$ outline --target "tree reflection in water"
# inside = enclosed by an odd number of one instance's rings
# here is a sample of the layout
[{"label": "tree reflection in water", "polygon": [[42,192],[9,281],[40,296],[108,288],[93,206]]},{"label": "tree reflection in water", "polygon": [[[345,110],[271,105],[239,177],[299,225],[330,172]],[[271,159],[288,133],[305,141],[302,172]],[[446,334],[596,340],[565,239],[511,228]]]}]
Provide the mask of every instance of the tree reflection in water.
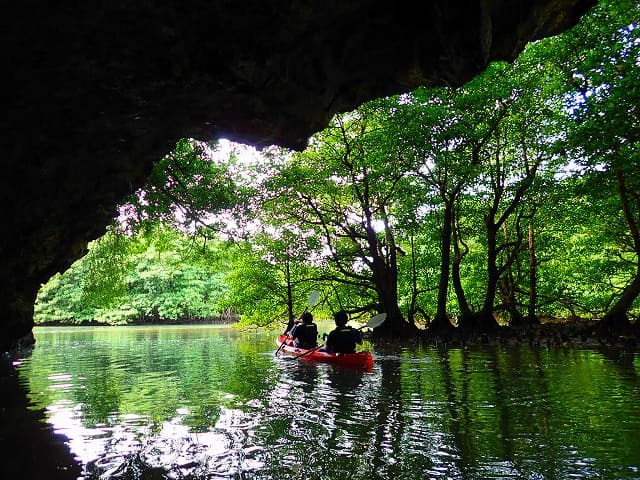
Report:
[{"label": "tree reflection in water", "polygon": [[[70,450],[81,460],[85,478],[341,479],[490,478],[639,478],[640,429],[638,361],[633,354],[560,349],[554,350],[508,349],[492,347],[469,349],[378,348],[373,371],[365,372],[275,357],[272,335],[241,334],[218,328],[157,328],[43,330],[33,355],[24,359],[18,370],[35,409],[45,409],[57,431],[68,436]],[[6,438],[10,428],[5,421],[1,434]]]}]

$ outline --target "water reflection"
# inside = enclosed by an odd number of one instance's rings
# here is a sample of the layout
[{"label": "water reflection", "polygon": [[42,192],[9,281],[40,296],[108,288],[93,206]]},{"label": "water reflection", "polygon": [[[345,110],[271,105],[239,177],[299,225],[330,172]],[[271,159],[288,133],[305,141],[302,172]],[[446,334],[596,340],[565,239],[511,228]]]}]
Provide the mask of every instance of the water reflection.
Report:
[{"label": "water reflection", "polygon": [[37,331],[38,345],[32,356],[24,360],[18,371],[28,386],[34,408],[46,408],[49,422],[69,438],[69,449],[81,460],[84,478],[338,479],[493,478],[640,478],[640,431],[638,359],[629,353],[569,350],[483,349],[401,349],[376,352],[374,369],[368,372],[275,357],[273,339],[269,335],[241,334],[225,329],[206,327],[184,328],[50,329]]}]

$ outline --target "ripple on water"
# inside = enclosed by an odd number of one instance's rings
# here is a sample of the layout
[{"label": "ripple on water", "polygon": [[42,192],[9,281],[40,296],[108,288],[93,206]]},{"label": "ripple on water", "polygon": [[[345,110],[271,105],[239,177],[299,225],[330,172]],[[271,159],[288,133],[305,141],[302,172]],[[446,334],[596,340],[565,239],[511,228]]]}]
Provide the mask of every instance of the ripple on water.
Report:
[{"label": "ripple on water", "polygon": [[[71,449],[84,464],[86,479],[162,478],[263,479],[350,478],[354,480],[475,479],[639,478],[638,402],[640,391],[637,374],[615,360],[605,360],[595,352],[508,350],[501,349],[392,351],[376,354],[373,372],[366,373],[274,357],[273,339],[258,347],[254,335],[249,342],[217,336],[192,338],[160,329],[147,333],[104,329],[83,343],[76,339],[67,346],[61,338],[50,343],[42,338],[32,357],[19,362],[16,368],[29,371],[24,381],[35,404],[47,409],[48,417],[58,431],[68,435]],[[114,331],[113,342],[104,339]]]}]

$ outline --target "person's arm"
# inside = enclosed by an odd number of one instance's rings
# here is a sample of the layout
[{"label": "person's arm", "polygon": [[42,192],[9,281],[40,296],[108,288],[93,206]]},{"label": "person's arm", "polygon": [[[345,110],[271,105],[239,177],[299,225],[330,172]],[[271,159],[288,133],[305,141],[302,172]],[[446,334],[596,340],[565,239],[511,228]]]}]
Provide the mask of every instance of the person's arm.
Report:
[{"label": "person's arm", "polygon": [[290,336],[295,339],[296,337],[296,332],[298,328],[299,324],[295,324],[294,326],[289,333]]},{"label": "person's arm", "polygon": [[326,350],[330,352],[334,349],[331,348],[333,347],[334,337],[333,331],[328,334],[325,344]]},{"label": "person's arm", "polygon": [[363,336],[361,331],[356,329],[353,330],[355,334],[356,342],[359,345],[363,345]]}]

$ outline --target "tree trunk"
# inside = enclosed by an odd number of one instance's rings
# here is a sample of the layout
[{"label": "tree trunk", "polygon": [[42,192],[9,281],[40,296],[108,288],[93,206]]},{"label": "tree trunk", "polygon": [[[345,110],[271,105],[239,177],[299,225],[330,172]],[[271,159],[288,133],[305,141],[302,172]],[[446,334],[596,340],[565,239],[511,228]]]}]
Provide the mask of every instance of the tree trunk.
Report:
[{"label": "tree trunk", "polygon": [[294,325],[295,315],[293,309],[293,295],[291,279],[290,263],[287,259],[285,262],[285,269],[286,291],[287,297],[286,302],[287,306],[288,320],[287,326],[283,334],[285,334],[292,329]]},{"label": "tree trunk", "polygon": [[526,319],[528,325],[540,323],[536,311],[538,298],[537,285],[537,259],[535,241],[535,232],[532,218],[529,223],[528,228],[528,242],[529,264],[529,301],[527,309],[527,315]]},{"label": "tree trunk", "polygon": [[495,300],[499,278],[499,270],[497,266],[497,228],[492,220],[486,219],[487,241],[487,287],[482,308],[475,317],[472,329],[475,332],[482,333],[491,332],[497,329],[499,326],[493,314]]},{"label": "tree trunk", "polygon": [[515,282],[510,268],[504,275],[499,283],[499,290],[504,310],[509,314],[510,322],[510,326],[523,326],[527,323],[525,317],[521,314],[517,307]]},{"label": "tree trunk", "polygon": [[504,311],[508,313],[509,317],[509,324],[512,326],[523,326],[527,323],[525,318],[518,309],[516,292],[517,288],[517,282],[514,276],[513,267],[520,250],[521,241],[520,222],[516,222],[517,241],[514,243],[510,237],[510,233],[506,222],[502,224],[503,237],[504,245],[512,245],[506,264],[498,281],[498,290]]},{"label": "tree trunk", "polygon": [[[619,332],[628,329],[630,325],[627,314],[629,309],[640,293],[640,263],[638,263],[636,273],[634,278],[627,286],[618,300],[607,313],[603,318],[601,327],[612,332]],[[618,193],[621,203],[621,207],[628,225],[636,255],[640,257],[640,229],[638,225],[637,218],[638,212],[631,211],[633,203],[627,185],[625,173],[622,169],[614,165],[616,177]]]},{"label": "tree trunk", "polygon": [[371,220],[371,213],[367,210],[367,236],[369,244],[369,252],[372,258],[371,268],[374,282],[382,312],[387,314],[385,322],[379,327],[375,329],[376,336],[382,337],[405,338],[418,336],[418,328],[406,322],[398,305],[398,282],[397,253],[394,235],[389,227],[388,220],[384,206],[380,206],[379,210],[382,215],[385,226],[385,244],[379,241]]},{"label": "tree trunk", "polygon": [[447,302],[451,255],[452,226],[453,216],[453,202],[445,200],[445,205],[443,222],[443,226],[441,234],[441,261],[437,300],[437,309],[435,317],[429,328],[429,333],[436,335],[444,335],[452,333],[455,327],[451,323],[448,317],[446,308]]},{"label": "tree trunk", "polygon": [[[464,324],[469,321],[473,313],[468,303],[462,284],[460,269],[462,260],[468,251],[467,246],[463,243],[458,230],[456,227],[455,218],[453,218],[454,223],[452,228],[453,232],[453,241],[454,255],[451,270],[452,282],[460,310],[460,317],[459,321]],[[465,248],[464,253],[460,248],[461,243]]]},{"label": "tree trunk", "polygon": [[373,278],[381,307],[381,311],[387,314],[385,322],[380,326],[375,329],[375,337],[379,338],[383,337],[402,338],[415,337],[418,333],[417,327],[405,321],[398,304],[397,281],[397,274],[396,270],[387,266],[381,258],[374,261]]},{"label": "tree trunk", "polygon": [[601,327],[613,333],[620,333],[629,329],[630,325],[628,317],[628,311],[635,300],[640,294],[640,265],[637,270],[634,279],[625,288],[621,296],[604,316],[601,322]]},{"label": "tree trunk", "polygon": [[416,255],[415,240],[413,232],[410,237],[411,255],[411,296],[408,308],[407,319],[410,324],[415,325],[415,314],[418,310],[418,302],[419,292],[417,283],[418,279],[416,264]]}]

